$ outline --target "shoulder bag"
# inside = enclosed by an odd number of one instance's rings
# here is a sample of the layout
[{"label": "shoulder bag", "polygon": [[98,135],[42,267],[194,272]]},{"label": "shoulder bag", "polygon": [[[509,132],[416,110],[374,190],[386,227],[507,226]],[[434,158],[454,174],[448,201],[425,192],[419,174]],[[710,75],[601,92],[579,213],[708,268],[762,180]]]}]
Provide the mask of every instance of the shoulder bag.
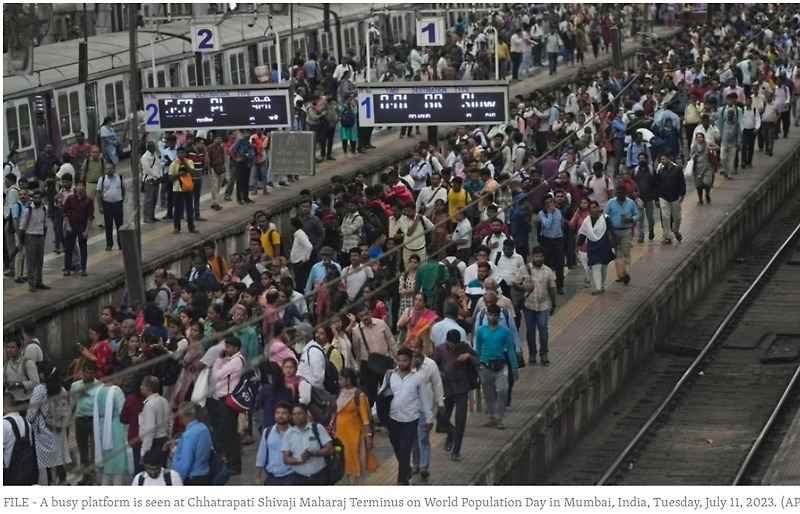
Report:
[{"label": "shoulder bag", "polygon": [[358,326],[362,339],[363,344],[368,356],[366,363],[365,370],[376,376],[380,376],[394,367],[394,360],[389,356],[374,352],[370,352],[369,348],[367,344],[362,324],[360,322]]}]

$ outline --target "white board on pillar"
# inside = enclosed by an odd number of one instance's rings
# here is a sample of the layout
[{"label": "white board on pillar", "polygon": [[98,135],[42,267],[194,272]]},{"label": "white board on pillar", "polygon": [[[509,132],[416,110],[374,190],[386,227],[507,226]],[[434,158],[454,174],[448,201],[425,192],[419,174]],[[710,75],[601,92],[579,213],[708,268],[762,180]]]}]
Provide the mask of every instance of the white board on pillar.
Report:
[{"label": "white board on pillar", "polygon": [[443,17],[427,16],[417,20],[417,29],[416,34],[417,40],[417,44],[421,46],[444,46],[445,42],[445,25]]},{"label": "white board on pillar", "polygon": [[194,52],[215,52],[220,50],[220,35],[214,25],[197,25],[192,27],[191,36],[192,34],[192,44]]}]

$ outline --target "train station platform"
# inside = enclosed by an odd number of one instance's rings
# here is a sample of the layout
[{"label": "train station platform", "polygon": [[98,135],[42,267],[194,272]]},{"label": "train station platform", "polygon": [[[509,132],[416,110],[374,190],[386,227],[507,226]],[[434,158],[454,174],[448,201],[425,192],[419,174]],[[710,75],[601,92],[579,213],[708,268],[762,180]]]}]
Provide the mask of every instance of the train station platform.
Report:
[{"label": "train station platform", "polygon": [[794,418],[760,485],[773,485],[796,486],[800,483],[800,412],[798,412]]},{"label": "train station platform", "polygon": [[[241,236],[247,223],[258,210],[269,210],[279,227],[288,230],[288,220],[302,188],[317,192],[328,185],[335,175],[349,180],[358,170],[367,174],[370,182],[378,181],[376,174],[389,165],[410,156],[411,151],[418,142],[426,139],[426,132],[412,138],[399,139],[399,131],[376,130],[372,140],[376,148],[363,155],[341,155],[340,145],[335,148],[336,161],[317,165],[315,176],[302,177],[298,182],[272,190],[269,196],[255,195],[253,204],[241,206],[233,202],[225,202],[221,211],[211,211],[208,180],[204,181],[204,194],[201,199],[201,210],[207,221],[196,224],[200,234],[189,234],[186,229],[179,235],[173,235],[171,219],[154,224],[142,224],[142,269],[149,277],[156,268],[164,266],[175,272],[184,273],[188,271],[188,254],[208,240],[216,241],[222,256],[242,246]],[[27,318],[48,319],[43,339],[58,344],[63,336],[82,335],[89,321],[87,312],[98,312],[101,305],[120,302],[122,295],[124,270],[122,255],[115,249],[106,253],[104,230],[96,228],[99,218],[95,222],[89,240],[88,276],[62,277],[63,255],[54,254],[52,237],[46,238],[44,280],[53,290],[30,293],[27,284],[18,284],[10,277],[3,278],[3,326],[5,332],[16,330],[22,320]],[[538,74],[510,85],[510,96],[555,88],[564,83],[577,72],[578,67],[559,66],[557,75]],[[590,73],[611,65],[611,53],[605,53],[596,58],[587,54],[585,65]],[[623,44],[623,56],[626,63],[634,63],[639,42],[629,41]],[[130,162],[125,161],[118,167],[130,190]],[[81,303],[89,307],[66,316],[58,315]],[[673,33],[657,26],[656,33],[662,36]],[[155,214],[160,219],[166,212],[159,208]],[[58,355],[60,348],[54,348],[52,352]]]}]

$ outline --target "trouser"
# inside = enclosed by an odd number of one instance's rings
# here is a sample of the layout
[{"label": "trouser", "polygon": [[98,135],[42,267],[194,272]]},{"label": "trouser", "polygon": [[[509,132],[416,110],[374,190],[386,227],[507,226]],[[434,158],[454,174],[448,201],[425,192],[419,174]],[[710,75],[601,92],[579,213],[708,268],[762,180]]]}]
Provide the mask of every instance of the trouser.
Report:
[{"label": "trouser", "polygon": [[418,426],[419,420],[415,420],[408,422],[402,422],[389,418],[388,427],[389,438],[396,458],[398,462],[398,466],[397,483],[407,484],[410,479],[411,475],[410,463],[412,448],[418,433]]},{"label": "trouser", "polygon": [[358,140],[357,144],[359,152],[364,151],[369,144],[368,139],[368,133],[369,127],[362,127],[358,126]]},{"label": "trouser", "polygon": [[619,242],[618,248],[622,255],[626,266],[626,273],[628,273],[631,262],[631,254],[632,236],[630,228],[626,228],[622,229],[615,229]]},{"label": "trouser", "polygon": [[396,332],[396,325],[399,319],[399,311],[400,297],[399,290],[395,281],[395,286],[389,288],[387,294],[389,302],[389,310],[390,322],[389,326],[393,329],[393,333]]},{"label": "trouser", "polygon": [[209,176],[211,180],[211,198],[212,206],[219,205],[219,195],[222,185],[224,178],[224,174],[219,174],[213,171]]},{"label": "trouser", "polygon": [[533,65],[540,67],[542,66],[542,55],[544,47],[541,41],[537,39],[533,41],[532,52],[533,61]]},{"label": "trouser", "polygon": [[3,250],[3,260],[4,268],[6,269],[10,268],[12,264],[10,256],[9,246],[14,240],[13,233],[9,237],[8,224],[11,223],[5,220],[3,222],[3,233],[4,237]]},{"label": "trouser", "polygon": [[155,220],[155,211],[158,200],[158,193],[159,185],[157,181],[151,180],[146,180],[144,184],[143,215],[142,220]]},{"label": "trouser", "polygon": [[619,174],[619,168],[621,164],[625,159],[625,153],[624,148],[625,144],[623,138],[613,138],[614,154],[614,158],[613,177],[617,178]]},{"label": "trouser", "polygon": [[225,199],[230,199],[234,191],[236,183],[236,168],[234,162],[234,166],[230,169],[232,170],[227,174],[228,180],[224,193]]},{"label": "trouser", "polygon": [[585,283],[589,285],[591,278],[591,269],[588,263],[588,256],[587,252],[578,250],[577,255],[578,253],[578,260],[584,270],[585,274]]},{"label": "trouser", "polygon": [[237,201],[241,201],[241,202],[249,200],[249,189],[250,169],[245,162],[237,162],[235,166],[236,190],[236,195]]},{"label": "trouser", "polygon": [[265,472],[265,477],[263,485],[271,485],[275,486],[288,485],[297,485],[296,482],[295,474],[291,473],[288,475],[282,477],[278,477],[269,472]]},{"label": "trouser", "polygon": [[[22,250],[18,251],[14,261],[14,266],[15,278],[21,278],[25,275],[24,271],[25,267],[26,253],[23,248]],[[15,243],[15,248],[21,244],[21,240],[19,235],[15,234],[11,240]]]},{"label": "trouser", "polygon": [[266,161],[259,163],[254,163],[251,168],[249,178],[249,189],[254,192],[261,188],[266,189],[268,181],[268,169]]},{"label": "trouser", "polygon": [[512,80],[518,80],[519,76],[519,72],[522,61],[522,52],[511,52],[510,55],[511,59],[512,71]]},{"label": "trouser", "polygon": [[80,260],[80,269],[85,272],[87,264],[87,239],[83,235],[87,227],[86,223],[77,223],[74,222],[70,223],[70,230],[66,232],[64,249],[65,249],[64,269],[71,270],[74,263],[74,254],[76,241],[79,248]]},{"label": "trouser", "polygon": [[193,178],[193,190],[192,192],[194,219],[200,218],[200,199],[202,192],[202,178]]},{"label": "trouser", "polygon": [[543,155],[547,151],[548,141],[548,137],[549,131],[537,131],[533,136],[536,155],[539,156]]},{"label": "trouser", "polygon": [[549,310],[535,310],[524,307],[523,311],[526,327],[526,338],[530,357],[535,356],[537,352],[536,339],[537,330],[539,337],[539,355],[546,355],[548,352],[549,332],[548,330]]},{"label": "trouser", "polygon": [[379,387],[383,379],[383,375],[378,375],[372,372],[367,366],[367,360],[360,361],[360,371],[361,379],[363,380],[364,392],[367,396],[370,408],[370,410],[375,403]]},{"label": "trouser", "polygon": [[94,471],[88,471],[93,466],[94,456],[93,446],[94,444],[93,421],[92,417],[77,417],[75,420],[75,437],[79,455],[81,475],[92,477],[94,476]]},{"label": "trouser", "polygon": [[429,467],[431,454],[430,435],[424,417],[420,417],[418,421],[417,430],[417,437],[413,440],[412,453],[412,461],[415,466],[420,469],[426,469]]},{"label": "trouser", "polygon": [[788,108],[779,114],[779,122],[781,126],[784,138],[788,137],[788,134],[790,126],[790,112]]},{"label": "trouser", "polygon": [[123,223],[123,202],[109,202],[103,201],[103,212],[107,247],[113,247],[114,238],[113,238],[115,226],[117,230],[117,244],[121,249],[121,244],[119,240],[119,230]]},{"label": "trouser", "polygon": [[755,145],[755,129],[743,129],[742,137],[741,164],[744,166],[748,166],[752,164]]},{"label": "trouser", "polygon": [[169,441],[169,437],[159,437],[153,439],[150,449],[160,452],[160,463],[162,467],[167,467],[167,462],[168,452],[164,452],[164,445]]},{"label": "trouser", "polygon": [[[515,381],[513,375],[509,371],[508,378],[508,386],[506,398],[506,408],[511,406],[513,388]],[[504,351],[504,359],[506,363],[506,369],[510,370],[512,369],[511,365],[512,365],[507,351]]]},{"label": "trouser", "polygon": [[737,146],[726,145],[722,145],[720,149],[720,161],[722,169],[725,173],[732,173],[736,172],[736,157],[738,150]]},{"label": "trouser", "polygon": [[653,232],[655,223],[654,216],[654,200],[643,200],[643,208],[639,208],[639,218],[637,222],[637,232],[640,240],[644,238],[645,230],[644,232],[645,219],[646,217],[649,234]]},{"label": "trouser", "polygon": [[28,283],[30,288],[43,283],[42,275],[43,271],[45,239],[45,235],[34,235],[28,234],[25,239],[25,250],[26,254]]},{"label": "trouser", "polygon": [[212,435],[214,443],[216,449],[224,454],[228,467],[231,472],[240,472],[242,467],[240,436],[238,430],[238,413],[226,405],[225,400],[209,399],[207,402],[207,407],[213,430]]},{"label": "trouser", "polygon": [[674,233],[678,233],[680,230],[681,218],[681,202],[675,201],[670,202],[662,198],[659,201],[661,214],[662,228],[664,240],[671,240],[675,238]]},{"label": "trouser", "polygon": [[528,52],[527,53],[523,52],[521,59],[521,63],[519,71],[519,75],[522,77],[526,77],[530,75],[531,69],[532,57],[532,53]]},{"label": "trouser", "polygon": [[53,226],[54,232],[54,241],[55,249],[59,249],[63,248],[64,244],[64,219],[63,212],[58,208],[56,208],[54,213],[51,218]]},{"label": "trouser", "polygon": [[181,227],[181,221],[185,208],[186,214],[187,224],[190,232],[195,229],[194,220],[195,220],[193,208],[194,210],[193,191],[188,191],[186,192],[174,192],[174,211],[173,222],[174,230],[180,231]]},{"label": "trouser", "polygon": [[539,235],[539,243],[545,250],[545,264],[555,272],[556,276],[556,284],[558,289],[562,289],[564,285],[564,249],[563,238],[550,238]]},{"label": "trouser", "polygon": [[211,475],[202,475],[204,476],[191,477],[183,482],[184,486],[208,486],[212,485],[211,480]]},{"label": "trouser", "polygon": [[402,136],[406,136],[411,137],[413,134],[413,126],[403,126],[402,128],[401,126],[401,131],[400,135]]},{"label": "trouser", "polygon": [[685,130],[685,134],[687,145],[690,149],[692,145],[694,137],[693,135],[696,128],[698,124],[697,123],[693,124],[685,124],[684,126]]},{"label": "trouser", "polygon": [[165,218],[172,218],[173,208],[173,184],[171,179],[167,183],[161,182],[160,197],[161,208],[166,208],[167,212]]},{"label": "trouser", "polygon": [[296,473],[293,474],[294,485],[304,486],[323,486],[327,485],[327,470],[323,468],[320,472],[310,476],[307,476]]},{"label": "trouser", "polygon": [[590,266],[593,284],[597,291],[603,291],[606,278],[607,270],[607,264],[598,264]]},{"label": "trouser", "polygon": [[800,90],[794,96],[791,101],[791,108],[792,118],[794,118],[794,123],[795,127],[800,126]]},{"label": "trouser", "polygon": [[349,144],[350,152],[354,154],[358,152],[357,151],[356,147],[357,145],[357,141],[353,140],[351,141],[344,139],[341,141],[342,145],[343,153],[347,155],[348,147],[348,142]]},{"label": "trouser", "polygon": [[144,467],[141,462],[141,445],[131,447],[133,459],[133,474],[135,475],[144,471]]},{"label": "trouser", "polygon": [[582,47],[576,47],[576,57],[577,61],[579,64],[583,64],[585,59],[584,55],[585,51]]},{"label": "trouser", "polygon": [[335,130],[336,128],[334,124],[334,127],[325,126],[321,127],[322,136],[320,139],[320,144],[323,150],[325,158],[331,158],[332,154],[332,150],[335,137]]},{"label": "trouser", "polygon": [[100,195],[99,196],[97,189],[97,182],[86,182],[86,196],[94,201],[95,213],[95,217],[97,217],[103,213],[102,206]]},{"label": "trouser", "polygon": [[575,59],[574,56],[575,51],[574,47],[565,47],[565,51],[564,60],[565,64],[569,63],[572,66],[574,66]]},{"label": "trouser", "polygon": [[485,403],[487,413],[491,419],[502,420],[506,412],[507,404],[509,369],[506,364],[501,371],[492,371],[482,364],[479,371]]},{"label": "trouser", "polygon": [[[532,229],[531,225],[528,223],[524,223],[521,221],[515,221],[511,227],[511,234],[515,244],[515,251],[520,254],[525,262],[528,262],[529,246],[529,239]],[[465,262],[468,262],[468,260],[461,259]]]},{"label": "trouser", "polygon": [[777,134],[777,122],[762,122],[761,129],[763,134],[764,142],[764,148],[767,153],[773,153],[774,141]]},{"label": "trouser", "polygon": [[[447,421],[445,428],[447,435],[447,442],[452,444],[452,454],[459,454],[460,452],[466,426],[467,416],[468,399],[469,393],[464,392],[462,393],[455,393],[449,396],[445,397],[444,403],[445,415],[444,417]],[[455,407],[455,426],[450,421],[450,420]]]},{"label": "trouser", "polygon": [[563,231],[564,233],[563,241],[564,245],[564,254],[566,258],[566,263],[569,268],[575,267],[576,263],[576,237],[574,231],[568,227],[564,227]]},{"label": "trouser", "polygon": [[325,151],[325,132],[321,122],[318,124],[311,127],[315,134],[315,148],[318,147],[320,151],[320,155],[323,160],[326,156]]},{"label": "trouser", "polygon": [[293,266],[295,277],[295,289],[299,292],[304,293],[304,289],[308,279],[313,264],[314,263],[310,260],[293,264]]},{"label": "trouser", "polygon": [[762,126],[757,130],[754,129],[756,133],[756,138],[759,150],[759,151],[763,151],[764,147],[764,131],[763,124],[762,122]]},{"label": "trouser", "polygon": [[600,43],[599,39],[597,40],[593,39],[591,42],[593,54],[596,60],[599,56],[599,51]]},{"label": "trouser", "polygon": [[556,73],[557,69],[558,53],[556,52],[548,52],[549,66],[549,70],[550,74],[552,74]]}]

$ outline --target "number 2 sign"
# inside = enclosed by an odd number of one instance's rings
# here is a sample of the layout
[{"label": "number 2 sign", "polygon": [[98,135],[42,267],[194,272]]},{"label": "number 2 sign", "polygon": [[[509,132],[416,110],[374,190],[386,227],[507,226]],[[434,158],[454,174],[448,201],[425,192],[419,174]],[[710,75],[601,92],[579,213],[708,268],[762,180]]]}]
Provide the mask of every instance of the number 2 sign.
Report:
[{"label": "number 2 sign", "polygon": [[219,37],[215,26],[211,25],[206,26],[194,26],[192,30],[192,43],[194,52],[212,52],[220,50],[220,46]]},{"label": "number 2 sign", "polygon": [[445,43],[445,26],[443,17],[424,17],[417,20],[417,44],[421,46],[443,46]]}]

